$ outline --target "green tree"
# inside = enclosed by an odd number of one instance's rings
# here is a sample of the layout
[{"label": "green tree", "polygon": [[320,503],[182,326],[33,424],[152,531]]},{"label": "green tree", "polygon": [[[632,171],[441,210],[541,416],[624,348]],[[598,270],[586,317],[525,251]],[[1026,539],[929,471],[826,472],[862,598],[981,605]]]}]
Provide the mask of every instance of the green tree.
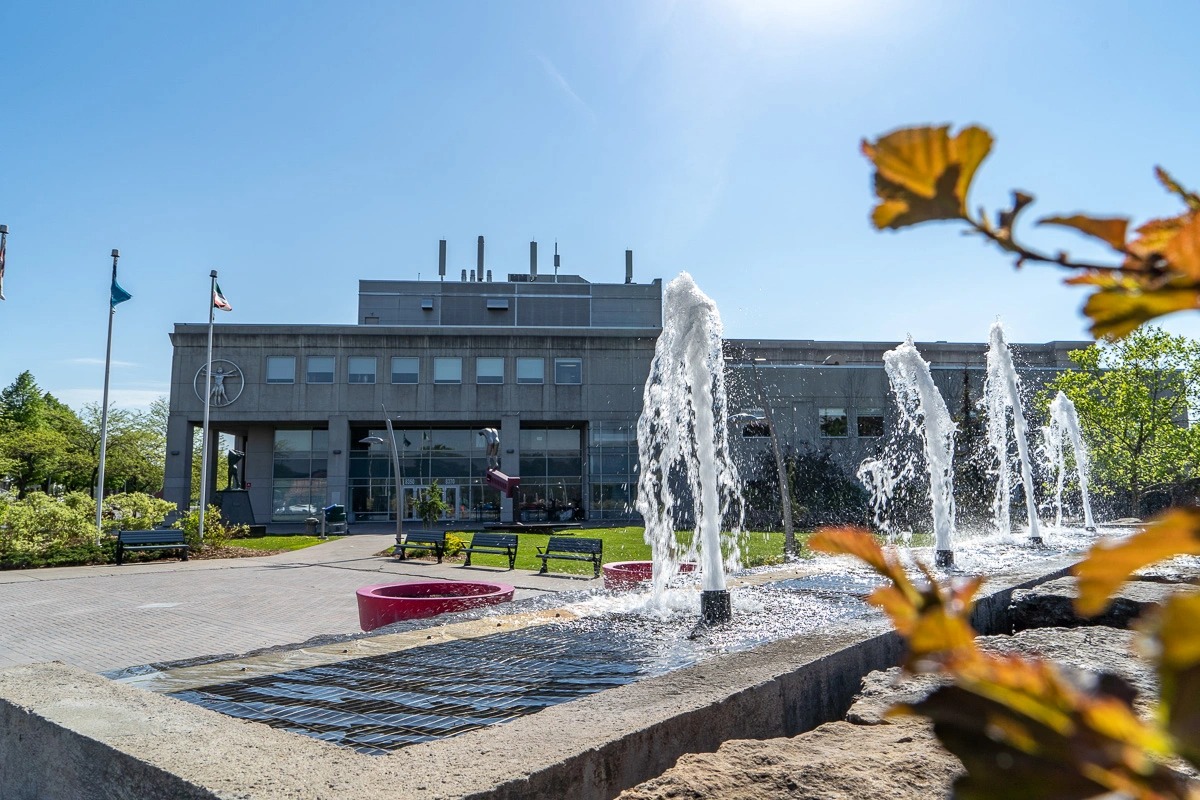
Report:
[{"label": "green tree", "polygon": [[1101,491],[1128,493],[1130,515],[1142,516],[1144,498],[1150,492],[1161,491],[1195,477],[1195,465],[1200,457],[1200,427],[1188,427],[1189,415],[1200,409],[1200,343],[1153,327],[1141,327],[1119,341],[1096,345],[1070,353],[1079,370],[1062,373],[1050,384],[1051,391],[1063,391],[1075,404],[1091,456],[1092,471]]},{"label": "green tree", "polygon": [[444,495],[438,483],[435,479],[427,488],[423,490],[414,504],[414,509],[427,527],[431,527],[436,523],[450,510],[450,506],[445,502]]},{"label": "green tree", "polygon": [[30,427],[39,424],[42,420],[45,409],[45,402],[42,393],[30,371],[25,370],[13,382],[0,393],[0,421],[22,427]]}]

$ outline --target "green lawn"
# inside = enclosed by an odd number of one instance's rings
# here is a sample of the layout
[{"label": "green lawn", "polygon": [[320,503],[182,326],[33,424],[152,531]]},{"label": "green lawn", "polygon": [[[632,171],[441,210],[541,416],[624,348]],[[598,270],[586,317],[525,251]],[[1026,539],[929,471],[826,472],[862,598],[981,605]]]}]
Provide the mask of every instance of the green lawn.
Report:
[{"label": "green lawn", "polygon": [[[602,563],[650,559],[650,547],[643,541],[643,527],[632,527],[581,529],[574,531],[573,536],[584,538],[600,538],[604,542]],[[746,532],[742,539],[742,562],[747,566],[783,562],[783,534],[779,532]],[[538,547],[545,547],[550,535],[521,533],[518,537],[516,569],[539,570],[542,562],[536,557]],[[554,572],[590,575],[591,563],[551,559],[549,569]],[[506,556],[473,553],[472,563],[484,566],[507,566]],[[472,536],[471,532],[451,532],[468,543]],[[807,532],[796,536],[801,545],[807,538]]]},{"label": "green lawn", "polygon": [[276,535],[258,537],[233,539],[227,543],[231,546],[258,550],[287,551],[302,549],[328,541],[333,541],[343,537],[337,536],[331,536],[323,540],[316,536],[296,535]]}]

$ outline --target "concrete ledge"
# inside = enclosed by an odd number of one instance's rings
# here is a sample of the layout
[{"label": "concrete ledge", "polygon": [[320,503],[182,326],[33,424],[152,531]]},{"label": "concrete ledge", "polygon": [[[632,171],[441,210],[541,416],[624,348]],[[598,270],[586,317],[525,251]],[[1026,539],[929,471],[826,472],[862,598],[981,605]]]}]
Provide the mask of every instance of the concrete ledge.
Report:
[{"label": "concrete ledge", "polygon": [[[373,757],[126,686],[56,663],[0,670],[0,790],[5,800],[121,798],[316,798],[369,800],[404,797],[510,800],[533,798],[609,798],[664,771],[686,752],[712,751],[728,739],[791,736],[844,715],[865,674],[897,664],[903,644],[882,618],[835,633],[783,640],[543,710],[535,715],[449,739],[412,746],[389,756]],[[1034,573],[993,580],[975,612],[981,633],[1008,632],[1007,611],[1013,589],[1034,585],[1063,573],[1067,563],[1046,562]]]}]

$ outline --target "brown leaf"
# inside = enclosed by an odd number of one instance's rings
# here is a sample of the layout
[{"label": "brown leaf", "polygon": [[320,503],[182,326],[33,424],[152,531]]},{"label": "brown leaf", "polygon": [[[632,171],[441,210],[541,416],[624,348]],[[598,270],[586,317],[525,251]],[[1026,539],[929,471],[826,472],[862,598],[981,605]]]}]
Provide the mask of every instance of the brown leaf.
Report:
[{"label": "brown leaf", "polygon": [[1186,189],[1175,180],[1165,169],[1160,166],[1155,166],[1155,176],[1159,181],[1168,191],[1181,197],[1192,211],[1200,211],[1200,195]]},{"label": "brown leaf", "polygon": [[1194,214],[1182,226],[1170,240],[1162,251],[1169,263],[1170,269],[1194,279],[1200,281],[1200,214]]},{"label": "brown leaf", "polygon": [[1077,214],[1068,217],[1058,216],[1045,217],[1037,221],[1038,225],[1054,225],[1072,228],[1092,237],[1100,239],[1116,250],[1124,250],[1129,222],[1128,218],[1119,217],[1113,218],[1099,218]]},{"label": "brown leaf", "polygon": [[952,159],[962,166],[955,188],[955,193],[960,203],[961,210],[965,216],[967,208],[967,200],[971,184],[978,168],[989,153],[994,141],[990,133],[979,126],[967,126],[952,141]]},{"label": "brown leaf", "polygon": [[1174,217],[1153,219],[1145,223],[1136,230],[1138,237],[1129,242],[1128,249],[1134,254],[1144,259],[1154,254],[1161,254],[1170,242],[1191,216],[1187,214],[1182,214]]},{"label": "brown leaf", "polygon": [[949,126],[934,127],[914,127],[897,130],[886,135],[873,144],[864,140],[862,144],[863,153],[874,163],[880,176],[889,182],[925,199],[933,199],[937,193],[937,182],[952,162],[950,139],[948,134]]},{"label": "brown leaf", "polygon": [[1176,555],[1200,555],[1200,508],[1174,508],[1150,524],[1145,530],[1120,541],[1101,541],[1092,547],[1086,559],[1077,565],[1073,571],[1078,580],[1079,596],[1075,603],[1077,612],[1084,616],[1094,616],[1102,612],[1108,603],[1108,599],[1135,570]]}]

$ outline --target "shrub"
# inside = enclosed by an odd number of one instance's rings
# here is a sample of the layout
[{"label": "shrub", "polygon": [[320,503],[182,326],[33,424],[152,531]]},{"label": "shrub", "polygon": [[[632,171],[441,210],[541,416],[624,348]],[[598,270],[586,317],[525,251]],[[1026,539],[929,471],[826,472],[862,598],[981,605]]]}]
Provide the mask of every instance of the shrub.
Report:
[{"label": "shrub", "polygon": [[0,505],[0,562],[15,563],[24,561],[40,562],[46,554],[80,546],[94,546],[95,535],[94,518],[95,503],[84,493],[72,493],[60,498],[36,492],[21,500]]},{"label": "shrub", "polygon": [[448,557],[459,555],[466,546],[466,541],[456,534],[448,533],[445,538],[444,555]]},{"label": "shrub", "polygon": [[175,504],[143,493],[122,493],[108,496],[104,500],[104,516],[103,527],[106,532],[114,533],[118,530],[148,530],[158,527],[170,512],[175,509]]},{"label": "shrub", "polygon": [[248,525],[226,525],[222,520],[220,510],[216,505],[209,505],[205,515],[203,542],[199,534],[199,509],[193,509],[179,519],[174,526],[183,530],[188,544],[191,549],[198,552],[206,548],[219,548],[225,546],[231,538],[244,537],[248,534]]}]

